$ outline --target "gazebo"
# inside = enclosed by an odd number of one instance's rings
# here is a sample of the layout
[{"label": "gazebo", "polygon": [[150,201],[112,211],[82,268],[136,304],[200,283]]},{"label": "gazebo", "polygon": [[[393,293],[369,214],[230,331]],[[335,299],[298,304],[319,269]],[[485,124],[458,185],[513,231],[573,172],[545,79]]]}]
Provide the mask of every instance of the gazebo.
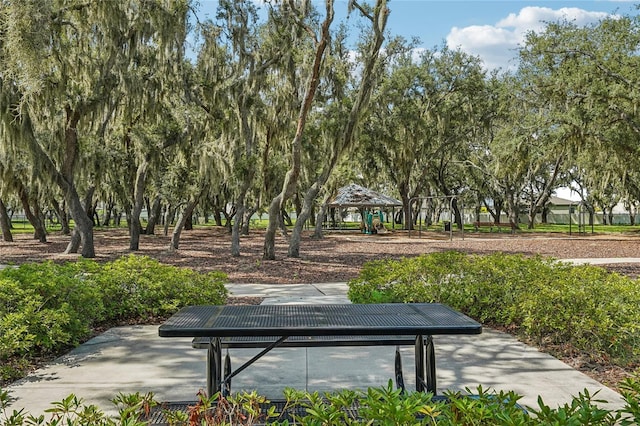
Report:
[{"label": "gazebo", "polygon": [[385,229],[383,224],[384,220],[381,209],[386,208],[392,208],[392,219],[395,207],[402,207],[402,202],[396,199],[356,184],[352,184],[339,188],[335,197],[328,202],[327,207],[339,209],[356,208],[363,210],[363,218],[361,227],[363,232],[370,233],[384,232]]}]

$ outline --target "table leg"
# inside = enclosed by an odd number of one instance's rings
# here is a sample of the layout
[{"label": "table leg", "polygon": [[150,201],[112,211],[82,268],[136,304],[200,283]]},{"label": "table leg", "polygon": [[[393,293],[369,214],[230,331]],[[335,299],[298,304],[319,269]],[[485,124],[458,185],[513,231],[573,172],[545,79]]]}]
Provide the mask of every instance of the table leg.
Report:
[{"label": "table leg", "polygon": [[207,393],[209,397],[220,391],[222,367],[221,364],[221,344],[219,338],[210,338],[207,354]]},{"label": "table leg", "polygon": [[425,365],[424,344],[424,340],[422,335],[417,335],[415,343],[415,362],[416,392],[423,392],[425,389],[425,384],[424,380],[425,374]]},{"label": "table leg", "polygon": [[436,375],[436,368],[435,349],[432,336],[430,335],[426,337],[426,346],[425,350],[426,360],[426,377],[427,391],[433,393],[431,394],[436,395],[437,390]]},{"label": "table leg", "polygon": [[224,370],[224,380],[222,384],[222,393],[225,397],[231,394],[231,390],[231,376],[230,378],[231,370],[231,365],[230,356],[228,350],[225,357]]},{"label": "table leg", "polygon": [[416,390],[420,392],[430,392],[436,395],[436,375],[435,352],[432,336],[426,336],[416,335],[415,352],[416,376]]},{"label": "table leg", "polygon": [[396,346],[395,359],[395,369],[396,387],[402,390],[403,394],[405,391],[405,386],[403,377],[402,364],[401,356],[399,346]]}]

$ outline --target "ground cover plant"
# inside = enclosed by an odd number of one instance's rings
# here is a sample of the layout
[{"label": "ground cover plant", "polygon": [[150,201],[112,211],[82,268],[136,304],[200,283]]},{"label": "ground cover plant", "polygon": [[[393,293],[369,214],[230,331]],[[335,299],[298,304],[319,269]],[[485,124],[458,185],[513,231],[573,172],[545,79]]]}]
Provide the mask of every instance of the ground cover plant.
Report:
[{"label": "ground cover plant", "polygon": [[441,302],[461,311],[486,325],[499,327],[546,348],[578,352],[586,356],[625,366],[637,366],[640,360],[640,286],[637,280],[590,265],[575,266],[548,258],[499,253],[481,256],[450,251],[424,255],[409,259],[375,261],[365,264],[359,277],[349,282],[349,298],[356,303],[407,302]]},{"label": "ground cover plant", "polygon": [[3,382],[18,378],[39,357],[58,354],[76,345],[90,337],[94,329],[115,324],[130,323],[149,323],[168,316],[183,306],[194,304],[222,304],[226,301],[227,291],[224,285],[227,280],[226,274],[219,272],[198,273],[192,270],[164,264],[148,257],[130,255],[101,264],[91,260],[81,260],[59,264],[51,262],[35,263],[26,263],[14,268],[10,267],[0,270],[0,377]]},{"label": "ground cover plant", "polygon": [[597,396],[584,391],[563,407],[551,408],[540,398],[537,407],[521,407],[518,403],[520,396],[513,392],[495,392],[479,387],[473,391],[473,395],[451,392],[437,398],[428,393],[403,391],[394,388],[391,381],[386,387],[370,388],[365,391],[351,390],[322,393],[285,389],[283,403],[277,406],[255,392],[241,392],[224,398],[217,394],[210,397],[199,393],[197,401],[184,410],[171,410],[155,401],[152,394],[119,394],[111,401],[118,409],[117,416],[108,416],[95,405],[86,405],[83,400],[73,395],[52,404],[46,415],[34,416],[22,410],[9,410],[10,395],[0,389],[0,426],[45,425],[50,426],[62,424],[70,426],[118,425],[137,426],[147,425],[161,413],[161,417],[168,425],[255,425],[262,424],[285,425],[519,425],[548,425],[567,426],[590,425],[634,425],[640,423],[640,381],[635,377],[625,381],[622,392],[626,404],[618,410],[599,409]]}]

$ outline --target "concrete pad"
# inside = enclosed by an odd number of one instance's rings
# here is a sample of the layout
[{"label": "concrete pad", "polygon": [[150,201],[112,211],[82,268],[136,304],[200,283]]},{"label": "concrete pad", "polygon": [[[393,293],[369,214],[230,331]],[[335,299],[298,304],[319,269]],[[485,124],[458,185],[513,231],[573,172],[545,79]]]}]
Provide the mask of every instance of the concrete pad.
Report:
[{"label": "concrete pad", "polygon": [[[115,411],[109,401],[119,393],[154,392],[158,401],[194,400],[198,391],[206,387],[205,371],[206,351],[193,349],[189,338],[159,338],[156,326],[116,327],[95,338],[48,366],[7,388],[16,399],[11,408],[24,408],[32,414],[40,414],[54,401],[58,401],[72,393],[110,413]],[[599,398],[610,401],[609,407],[619,407],[623,405],[618,394],[555,359],[517,341],[507,334],[486,329],[481,336],[435,336],[438,385],[439,392],[469,388],[474,391],[478,384],[500,390],[513,390],[523,395],[522,404],[534,407],[539,394],[549,406],[554,407],[568,402],[586,387],[593,393],[599,391]],[[289,348],[275,349],[232,380],[232,391],[255,390],[271,398],[280,398],[285,387],[316,391],[329,391],[343,388],[362,389],[372,386],[383,386],[394,377],[394,347],[343,347],[339,348]],[[404,346],[401,350],[405,380],[408,389],[415,389],[413,348]],[[236,367],[255,354],[257,349],[231,350],[232,365]]]},{"label": "concrete pad", "polygon": [[342,304],[351,303],[349,299],[346,296],[334,295],[332,296],[325,296],[303,297],[297,297],[293,296],[269,297],[265,298],[262,304],[309,304]]},{"label": "concrete pad", "polygon": [[480,336],[434,336],[436,351],[438,389],[462,390],[469,388],[473,393],[479,384],[484,388],[507,391],[511,390],[523,396],[521,401],[523,405],[537,407],[537,398],[541,395],[545,404],[555,407],[570,402],[572,398],[587,388],[592,396],[598,391],[598,398],[609,402],[598,405],[612,409],[623,407],[624,402],[618,393],[553,357],[524,344],[508,334],[485,328]]},{"label": "concrete pad", "polygon": [[578,265],[586,264],[597,265],[609,264],[624,263],[640,263],[640,258],[579,258],[577,259],[557,259],[563,262],[572,263]]},{"label": "concrete pad", "polygon": [[[54,401],[59,401],[72,393],[110,413],[116,412],[109,401],[119,393],[154,392],[158,401],[177,401],[194,400],[198,391],[206,387],[206,351],[191,349],[191,338],[159,338],[156,325],[113,328],[77,348],[50,365],[7,387],[16,400],[10,408],[24,408],[32,414],[41,414]],[[484,329],[483,334],[475,336],[434,336],[436,350],[438,391],[470,389],[473,393],[478,385],[497,390],[512,390],[523,396],[521,404],[536,407],[538,394],[542,396],[546,404],[555,407],[569,402],[571,398],[586,389],[610,403],[600,405],[615,409],[623,405],[620,395],[556,359],[522,343],[505,333]],[[383,386],[394,377],[394,347],[343,347],[339,348],[276,348],[232,380],[232,391],[256,390],[270,398],[280,398],[285,387],[316,391],[330,391],[344,388],[363,389],[373,386]],[[264,303],[348,303],[345,283],[329,284],[272,285],[234,284],[227,286],[233,295],[266,296]],[[408,389],[415,389],[413,347],[401,347],[405,383]],[[235,368],[253,356],[257,349],[231,350],[232,363]]]},{"label": "concrete pad", "polygon": [[326,296],[343,296],[347,294],[348,287],[344,281],[337,283],[325,283],[303,284],[281,284],[277,285],[269,284],[238,284],[230,283],[225,286],[232,296],[247,296],[270,297],[303,297]]},{"label": "concrete pad", "polygon": [[346,295],[348,290],[347,284],[344,281],[339,283],[326,283],[283,285],[276,286],[261,284],[228,284],[226,287],[233,296],[253,296],[266,297],[262,304],[334,304],[351,303]]},{"label": "concrete pad", "polygon": [[112,408],[109,401],[119,393],[154,392],[160,400],[178,398],[193,399],[205,374],[205,351],[190,350],[191,339],[176,338],[170,341],[158,337],[157,325],[113,328],[73,350],[50,365],[40,369],[26,378],[10,385],[7,389],[16,400],[11,407],[24,408],[32,414],[41,414],[45,408],[50,408],[51,401],[58,401],[72,393],[92,404],[96,404],[105,411]]}]

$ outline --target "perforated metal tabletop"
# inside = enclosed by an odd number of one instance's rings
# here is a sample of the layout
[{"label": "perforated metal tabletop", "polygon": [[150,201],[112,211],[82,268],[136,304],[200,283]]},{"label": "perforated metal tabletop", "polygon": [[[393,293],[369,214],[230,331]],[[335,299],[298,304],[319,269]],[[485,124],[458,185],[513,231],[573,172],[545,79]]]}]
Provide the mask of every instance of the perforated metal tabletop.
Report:
[{"label": "perforated metal tabletop", "polygon": [[190,306],[181,310],[159,327],[159,335],[163,337],[201,337],[268,336],[282,335],[295,336],[359,335],[374,335],[397,334],[405,335],[478,334],[482,331],[481,325],[470,318],[444,305],[432,303],[422,304],[393,304],[291,305],[209,306]]}]

